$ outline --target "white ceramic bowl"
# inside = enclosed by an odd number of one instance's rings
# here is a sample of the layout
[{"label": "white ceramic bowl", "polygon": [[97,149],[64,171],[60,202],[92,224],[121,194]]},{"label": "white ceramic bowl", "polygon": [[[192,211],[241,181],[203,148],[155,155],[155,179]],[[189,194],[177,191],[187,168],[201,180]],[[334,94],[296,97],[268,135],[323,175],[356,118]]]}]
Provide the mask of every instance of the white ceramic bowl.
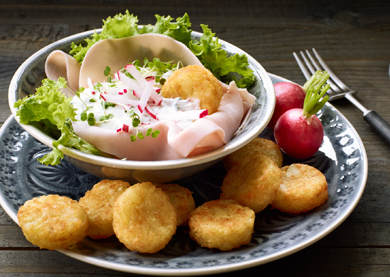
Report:
[{"label": "white ceramic bowl", "polygon": [[[158,182],[170,182],[188,177],[201,171],[213,165],[229,154],[241,148],[261,133],[268,123],[272,116],[275,104],[275,96],[272,81],[262,66],[254,59],[242,50],[222,40],[218,40],[229,54],[246,54],[251,68],[254,72],[257,82],[248,90],[257,97],[256,103],[253,107],[252,111],[243,128],[238,131],[233,139],[224,146],[211,152],[190,158],[161,161],[135,161],[107,158],[84,153],[75,149],[66,147],[58,147],[65,155],[65,159],[74,165],[85,171],[101,178],[128,180],[133,183],[145,181]],[[36,88],[41,85],[41,80],[45,78],[44,66],[45,60],[52,51],[57,50],[70,51],[71,42],[80,43],[95,31],[87,31],[57,41],[43,48],[31,56],[21,65],[12,78],[9,89],[9,103],[12,113],[19,123],[14,105],[18,99],[34,93]],[[44,144],[52,148],[53,139],[33,126],[20,124],[28,133]],[[200,38],[201,33],[192,32],[193,38]]]}]

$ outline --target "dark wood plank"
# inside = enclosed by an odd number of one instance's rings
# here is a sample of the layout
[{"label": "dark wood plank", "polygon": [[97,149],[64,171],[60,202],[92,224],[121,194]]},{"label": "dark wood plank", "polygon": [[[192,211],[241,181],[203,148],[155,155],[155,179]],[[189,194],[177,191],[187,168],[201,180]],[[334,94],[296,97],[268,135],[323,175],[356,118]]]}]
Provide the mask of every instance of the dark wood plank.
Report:
[{"label": "dark wood plank", "polygon": [[[75,33],[98,28],[102,25],[102,19],[128,10],[138,16],[140,24],[155,23],[154,14],[180,16],[186,12],[190,15],[193,30],[201,31],[199,24],[206,23],[221,38],[241,48],[260,62],[267,71],[287,78],[300,84],[304,84],[304,78],[291,53],[312,47],[316,48],[338,76],[351,88],[358,90],[357,99],[370,109],[374,109],[390,122],[390,106],[388,69],[390,60],[390,4],[382,1],[309,1],[305,0],[269,1],[242,0],[238,1],[168,1],[158,2],[149,0],[141,1],[107,0],[90,2],[86,0],[60,0],[50,3],[44,0],[33,1],[21,0],[16,3],[6,1],[0,2],[0,125],[10,116],[7,98],[9,81],[21,63],[36,51],[52,42]],[[332,104],[342,112],[357,130],[363,141],[367,151],[369,170],[366,190],[356,209],[344,223],[329,235],[310,247],[288,257],[265,265],[222,275],[231,277],[242,273],[251,276],[265,275],[280,276],[389,276],[390,239],[388,235],[390,228],[389,212],[390,184],[390,150],[363,120],[362,113],[344,98]],[[26,241],[20,229],[0,207],[0,276],[14,276],[28,273],[32,276],[122,276],[126,274],[100,268],[72,259],[54,251],[39,250]]]}]

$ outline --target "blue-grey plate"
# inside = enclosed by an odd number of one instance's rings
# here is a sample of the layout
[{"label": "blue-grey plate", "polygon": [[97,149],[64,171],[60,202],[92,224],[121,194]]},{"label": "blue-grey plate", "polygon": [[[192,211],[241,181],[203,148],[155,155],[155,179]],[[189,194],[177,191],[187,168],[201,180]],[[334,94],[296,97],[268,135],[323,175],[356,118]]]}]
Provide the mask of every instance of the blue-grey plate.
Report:
[{"label": "blue-grey plate", "polygon": [[[235,250],[227,252],[202,248],[189,238],[185,228],[179,228],[170,243],[158,253],[149,255],[129,251],[114,237],[103,240],[93,240],[87,237],[80,243],[67,250],[60,250],[64,254],[79,260],[98,266],[120,271],[153,275],[195,275],[219,273],[237,270],[263,264],[292,254],[312,244],[331,232],[345,220],[353,210],[363,194],[367,177],[367,157],[362,141],[353,127],[342,114],[329,103],[318,114],[324,126],[325,135],[323,145],[314,157],[300,162],[314,166],[325,174],[328,184],[329,199],[326,203],[310,212],[299,215],[287,215],[276,210],[266,209],[256,215],[255,232],[250,243]],[[13,220],[17,223],[17,211],[26,200],[45,194],[58,194],[78,199],[100,179],[83,172],[64,160],[60,166],[43,166],[36,159],[48,153],[50,149],[30,136],[11,116],[3,126],[0,132],[0,204]],[[220,188],[226,172],[220,162],[212,167],[190,178],[177,182],[192,191],[197,205],[207,201],[219,198]],[[270,129],[265,129],[260,136],[273,139]],[[287,80],[270,73],[273,83]],[[299,162],[285,156],[284,164]]]}]

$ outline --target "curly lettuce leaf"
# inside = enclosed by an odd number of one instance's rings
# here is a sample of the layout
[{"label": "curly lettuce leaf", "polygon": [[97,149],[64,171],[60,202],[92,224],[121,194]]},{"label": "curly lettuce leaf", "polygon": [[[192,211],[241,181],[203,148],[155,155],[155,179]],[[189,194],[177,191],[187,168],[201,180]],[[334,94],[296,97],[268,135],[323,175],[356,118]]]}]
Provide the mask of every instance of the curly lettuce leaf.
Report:
[{"label": "curly lettuce leaf", "polygon": [[188,47],[191,40],[191,30],[189,29],[191,25],[188,14],[186,12],[183,17],[178,17],[175,22],[170,22],[174,19],[169,16],[166,17],[155,14],[157,21],[155,25],[150,24],[143,27],[140,32],[142,34],[150,33],[163,34],[183,43]]},{"label": "curly lettuce leaf", "polygon": [[131,15],[127,9],[124,15],[120,13],[114,16],[113,18],[109,17],[105,20],[103,20],[103,24],[102,28],[101,37],[106,39],[107,38],[113,39],[117,38],[121,38],[128,37],[139,34],[138,27],[138,18],[132,14]]},{"label": "curly lettuce leaf", "polygon": [[189,17],[187,13],[173,21],[172,16],[165,16],[155,15],[157,20],[155,25],[145,25],[140,31],[138,28],[138,18],[126,10],[125,15],[119,14],[113,18],[109,17],[103,21],[102,32],[99,34],[95,32],[90,39],[85,39],[86,45],[79,44],[79,45],[72,43],[70,54],[74,56],[81,64],[85,55],[91,46],[102,39],[113,38],[122,38],[140,34],[154,33],[166,35],[186,45],[197,56],[204,66],[210,70],[217,78],[227,83],[234,79],[239,87],[249,87],[254,83],[255,79],[252,70],[248,68],[249,64],[245,55],[236,54],[232,56],[228,56],[225,50],[223,50],[214,33],[209,29],[207,25],[201,25],[203,34],[200,40],[191,40],[191,25]]},{"label": "curly lettuce leaf", "polygon": [[[255,79],[252,70],[248,67],[249,65],[247,58],[244,54],[236,54],[232,56],[228,56],[226,51],[221,48],[221,45],[215,35],[207,25],[201,24],[203,34],[199,41],[195,40],[192,40],[189,45],[190,50],[197,56],[204,66],[210,70],[218,79],[232,72],[240,74],[240,78],[232,77],[236,82],[238,87],[248,87],[254,83]],[[229,78],[224,79],[228,82]]]},{"label": "curly lettuce leaf", "polygon": [[122,38],[131,36],[139,34],[138,29],[138,18],[132,14],[131,15],[127,9],[124,15],[120,13],[114,16],[113,18],[109,17],[105,20],[103,20],[103,24],[101,33],[96,32],[89,38],[85,39],[86,45],[81,44],[77,45],[72,42],[70,54],[81,64],[88,50],[97,42],[103,39],[114,38]]},{"label": "curly lettuce leaf", "polygon": [[101,156],[104,155],[102,152],[76,135],[73,130],[70,122],[75,119],[76,112],[71,103],[71,98],[62,93],[62,89],[66,87],[66,82],[64,78],[60,77],[58,81],[46,79],[42,80],[42,86],[38,88],[35,94],[19,100],[13,106],[18,109],[16,114],[22,124],[29,124],[38,127],[46,133],[56,138],[58,140],[53,142],[54,149],[38,161],[46,165],[58,165],[65,155],[57,148],[60,144],[78,149],[83,152]]}]

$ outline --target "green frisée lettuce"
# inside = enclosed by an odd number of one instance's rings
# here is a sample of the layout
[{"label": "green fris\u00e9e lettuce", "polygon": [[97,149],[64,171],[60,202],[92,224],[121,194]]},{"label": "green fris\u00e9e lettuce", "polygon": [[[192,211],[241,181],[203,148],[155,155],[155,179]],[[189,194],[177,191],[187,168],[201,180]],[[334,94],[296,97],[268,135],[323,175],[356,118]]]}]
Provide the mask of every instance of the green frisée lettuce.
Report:
[{"label": "green fris\u00e9e lettuce", "polygon": [[76,135],[72,128],[71,121],[75,119],[76,111],[70,103],[72,99],[61,92],[66,87],[66,80],[60,77],[58,81],[46,79],[42,80],[42,86],[38,88],[35,94],[19,100],[13,106],[18,109],[16,114],[22,124],[30,124],[40,129],[57,140],[53,142],[53,151],[38,160],[45,165],[57,165],[64,156],[63,152],[58,149],[59,145],[75,148],[83,152],[101,156],[107,156],[99,150]]},{"label": "green fris\u00e9e lettuce", "polygon": [[221,48],[221,45],[215,35],[207,25],[201,25],[203,34],[199,41],[191,39],[191,24],[187,13],[172,22],[173,18],[169,16],[165,16],[155,15],[157,22],[153,25],[146,25],[139,29],[138,26],[138,18],[127,10],[123,16],[120,12],[112,18],[108,17],[105,21],[104,19],[101,33],[96,32],[89,38],[85,39],[85,43],[78,45],[72,42],[70,54],[81,64],[85,56],[90,47],[100,40],[107,39],[123,38],[140,34],[154,33],[166,35],[185,44],[199,59],[203,65],[207,68],[219,79],[224,82],[228,83],[233,80],[236,81],[238,87],[247,88],[251,86],[255,80],[252,69],[248,68],[249,64],[245,55],[236,54],[230,57],[226,51]]},{"label": "green fris\u00e9e lettuce", "polygon": [[[201,24],[203,34],[200,39],[200,41],[194,40],[190,42],[189,47],[191,51],[195,54],[206,68],[208,68],[219,80],[230,82],[230,80],[227,76],[230,72],[237,73],[243,77],[238,79],[234,76],[231,77],[236,83],[238,87],[246,88],[253,84],[255,80],[252,70],[248,68],[249,64],[246,56],[237,54],[228,57],[226,51],[221,48],[221,44],[218,42],[218,38],[214,39],[215,35],[207,25]],[[226,76],[224,79],[223,76]]]}]

